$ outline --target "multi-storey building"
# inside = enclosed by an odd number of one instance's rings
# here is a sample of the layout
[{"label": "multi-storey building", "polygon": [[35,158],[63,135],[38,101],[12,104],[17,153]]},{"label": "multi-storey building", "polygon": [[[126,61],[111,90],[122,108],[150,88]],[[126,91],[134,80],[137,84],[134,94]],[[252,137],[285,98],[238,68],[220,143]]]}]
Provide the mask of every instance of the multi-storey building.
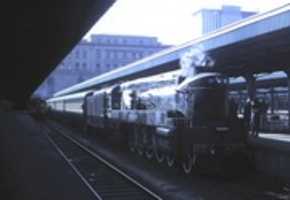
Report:
[{"label": "multi-storey building", "polygon": [[159,43],[156,37],[133,36],[123,35],[107,35],[92,35],[90,41],[82,40],[65,58],[56,68],[37,90],[35,94],[45,98],[60,90],[72,85],[114,69],[150,55],[165,48],[170,47],[167,45],[163,45]]},{"label": "multi-storey building", "polygon": [[221,27],[234,22],[250,16],[256,14],[256,12],[254,12],[242,11],[240,7],[236,6],[225,5],[220,9],[202,9],[194,13],[193,13],[195,25],[194,25],[196,36],[201,36],[205,34],[215,30]]}]

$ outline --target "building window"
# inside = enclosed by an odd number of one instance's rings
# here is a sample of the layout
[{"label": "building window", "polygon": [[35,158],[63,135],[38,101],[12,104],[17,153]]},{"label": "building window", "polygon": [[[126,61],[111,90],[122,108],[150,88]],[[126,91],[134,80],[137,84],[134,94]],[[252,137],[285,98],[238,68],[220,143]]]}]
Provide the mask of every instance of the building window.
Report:
[{"label": "building window", "polygon": [[127,58],[131,59],[132,57],[132,52],[127,52]]},{"label": "building window", "polygon": [[110,51],[108,50],[107,49],[105,57],[109,59],[110,57]]},{"label": "building window", "polygon": [[113,59],[115,58],[115,53],[116,52],[112,51],[110,53],[110,58]]},{"label": "building window", "polygon": [[124,52],[120,51],[117,53],[119,59],[122,59],[123,57],[123,53]]},{"label": "building window", "polygon": [[119,52],[118,53],[118,58],[122,59],[123,58],[125,57],[125,52],[121,51]]},{"label": "building window", "polygon": [[83,54],[83,58],[86,58],[87,54],[87,53],[84,49]]},{"label": "building window", "polygon": [[86,63],[83,63],[82,66],[83,69],[86,69],[87,66]]},{"label": "building window", "polygon": [[100,64],[98,62],[96,65],[96,68],[99,68],[100,66]]},{"label": "building window", "polygon": [[98,49],[96,49],[96,57],[99,58],[100,58],[100,50]]},{"label": "building window", "polygon": [[78,62],[75,63],[75,68],[78,69],[79,69],[79,65],[80,66]]},{"label": "building window", "polygon": [[124,53],[126,58],[130,58],[131,57],[131,53],[130,52],[126,52]]}]

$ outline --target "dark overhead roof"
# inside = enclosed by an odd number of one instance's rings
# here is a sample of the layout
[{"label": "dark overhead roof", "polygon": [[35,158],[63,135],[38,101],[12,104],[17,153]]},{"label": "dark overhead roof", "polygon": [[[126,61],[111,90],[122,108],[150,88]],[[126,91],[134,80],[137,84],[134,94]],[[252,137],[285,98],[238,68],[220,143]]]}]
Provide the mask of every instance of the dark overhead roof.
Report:
[{"label": "dark overhead roof", "polygon": [[167,71],[174,69],[179,68],[179,59],[183,54],[192,48],[198,47],[211,56],[215,62],[215,70],[225,72],[232,76],[238,76],[244,74],[253,73],[267,72],[286,69],[290,67],[290,4],[281,7],[268,12],[253,16],[229,25],[194,40],[178,46],[164,50],[151,56],[127,65],[102,75],[83,82],[63,90],[55,94],[55,96],[65,95],[71,93],[81,91],[121,80],[125,80],[133,78],[137,76],[145,76],[153,73]]},{"label": "dark overhead roof", "polygon": [[1,25],[2,38],[1,46],[2,48],[0,80],[0,99],[6,99],[11,100],[19,105],[23,105],[33,92],[56,66],[82,37],[115,1],[111,0],[51,0],[45,1],[37,0],[27,0],[25,1],[6,1],[1,6],[1,18],[3,22]]}]

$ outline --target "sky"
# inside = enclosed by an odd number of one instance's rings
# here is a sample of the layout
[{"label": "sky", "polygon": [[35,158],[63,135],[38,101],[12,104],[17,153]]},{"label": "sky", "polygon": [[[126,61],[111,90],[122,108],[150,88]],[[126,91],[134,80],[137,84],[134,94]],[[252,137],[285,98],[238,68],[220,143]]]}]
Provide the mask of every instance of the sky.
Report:
[{"label": "sky", "polygon": [[158,37],[159,41],[166,44],[178,44],[194,39],[194,22],[192,13],[202,8],[219,8],[223,5],[234,5],[241,6],[243,10],[250,11],[263,12],[285,4],[290,3],[290,0],[116,0],[112,7],[108,10],[86,35],[85,38],[89,39],[90,34],[96,34],[100,33],[105,34],[122,34],[137,35],[154,36]]}]

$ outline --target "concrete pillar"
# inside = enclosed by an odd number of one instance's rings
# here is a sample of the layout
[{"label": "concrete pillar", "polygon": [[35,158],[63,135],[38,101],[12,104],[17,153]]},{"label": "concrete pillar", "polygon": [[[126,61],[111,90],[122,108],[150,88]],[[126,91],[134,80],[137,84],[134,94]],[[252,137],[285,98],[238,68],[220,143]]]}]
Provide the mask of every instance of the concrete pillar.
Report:
[{"label": "concrete pillar", "polygon": [[286,70],[285,72],[287,75],[288,91],[288,128],[290,131],[290,69]]},{"label": "concrete pillar", "polygon": [[[253,101],[255,99],[256,95],[256,80],[253,74],[248,74],[245,76],[244,77],[246,81],[247,99],[250,99],[248,100]],[[246,103],[245,105],[244,116],[247,131],[250,131],[251,127],[251,123],[252,107]],[[250,134],[250,132],[247,133]]]},{"label": "concrete pillar", "polygon": [[246,103],[242,101],[243,97],[242,89],[238,90],[238,99],[240,100],[239,105],[239,114],[243,113],[242,112],[242,110],[245,104]]},{"label": "concrete pillar", "polygon": [[274,89],[272,86],[270,89],[270,104],[271,114],[275,113],[274,112]]},{"label": "concrete pillar", "polygon": [[246,79],[247,85],[247,89],[248,97],[250,100],[254,100],[256,96],[256,79],[253,74],[249,74],[244,77]]}]

